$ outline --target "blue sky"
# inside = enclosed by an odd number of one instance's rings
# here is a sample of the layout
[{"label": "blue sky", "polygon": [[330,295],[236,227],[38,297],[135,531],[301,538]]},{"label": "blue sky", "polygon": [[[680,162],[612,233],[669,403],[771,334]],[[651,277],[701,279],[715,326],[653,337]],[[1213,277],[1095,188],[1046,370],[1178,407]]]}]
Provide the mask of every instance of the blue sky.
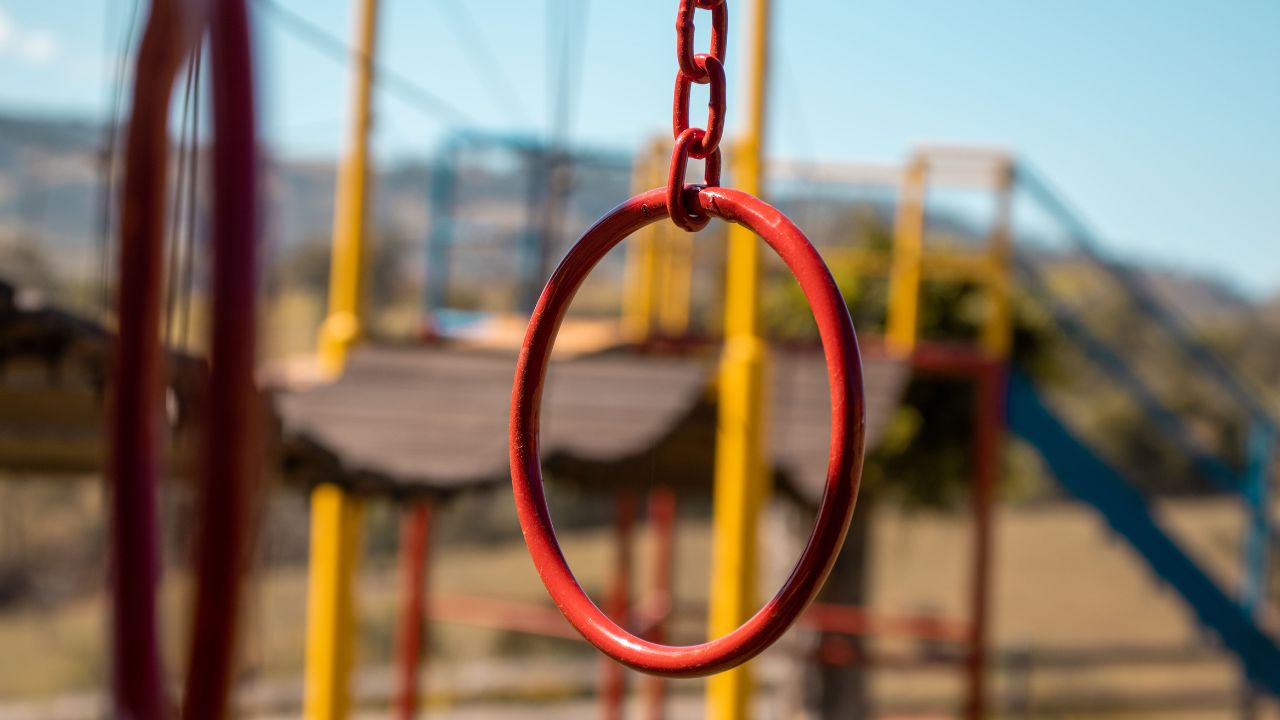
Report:
[{"label": "blue sky", "polygon": [[[859,0],[776,1],[772,98],[767,143],[771,155],[798,159],[897,162],[921,140],[1004,145],[1032,162],[1102,230],[1112,248],[1128,256],[1213,274],[1254,295],[1280,292],[1280,31],[1280,2],[1155,0],[1048,2],[863,2]],[[447,99],[490,128],[543,132],[547,113],[546,0],[497,0],[464,3],[492,56],[483,59],[518,89],[518,103],[496,101],[476,66],[483,61],[443,3],[456,0],[382,0],[380,60]],[[131,0],[0,0],[0,111],[102,114],[112,63]],[[587,22],[572,140],[628,149],[667,126],[673,70],[674,1],[584,0]],[[332,155],[340,142],[348,84],[344,68],[288,35],[265,10],[258,13],[265,132],[275,151],[292,155]],[[445,129],[438,121],[384,94],[378,99],[375,145],[379,158],[428,154]],[[350,0],[278,0],[344,38],[349,34]],[[732,0],[729,104],[740,98],[741,1]]]}]

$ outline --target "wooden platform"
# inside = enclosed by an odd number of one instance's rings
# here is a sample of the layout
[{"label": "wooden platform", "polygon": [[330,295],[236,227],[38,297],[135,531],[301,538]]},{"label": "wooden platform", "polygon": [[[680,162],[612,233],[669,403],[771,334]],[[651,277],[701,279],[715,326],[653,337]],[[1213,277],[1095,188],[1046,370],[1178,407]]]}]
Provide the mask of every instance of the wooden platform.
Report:
[{"label": "wooden platform", "polygon": [[[437,346],[397,348],[366,347],[355,351],[342,378],[332,384],[276,393],[276,406],[282,422],[287,474],[307,482],[335,482],[366,493],[402,495],[422,494],[441,495],[508,484],[507,419],[516,356],[511,351]],[[544,397],[542,452],[548,474],[558,480],[589,485],[707,487],[714,455],[716,354],[709,352],[671,356],[616,350],[554,360]],[[778,351],[773,355],[771,439],[778,477],[796,496],[813,501],[820,492],[828,454],[830,419],[826,375],[821,355],[813,350]],[[909,369],[904,363],[882,356],[864,357],[870,447],[877,442],[904,389]]]},{"label": "wooden platform", "polygon": [[[0,280],[0,470],[19,476],[85,475],[100,471],[104,456],[104,421],[107,379],[114,334],[106,327],[64,310],[44,304],[38,297],[24,297],[12,286]],[[191,432],[205,383],[206,365],[201,359],[177,353],[167,354],[169,388],[168,425],[170,446],[165,458],[174,468],[186,462],[191,450]]]}]

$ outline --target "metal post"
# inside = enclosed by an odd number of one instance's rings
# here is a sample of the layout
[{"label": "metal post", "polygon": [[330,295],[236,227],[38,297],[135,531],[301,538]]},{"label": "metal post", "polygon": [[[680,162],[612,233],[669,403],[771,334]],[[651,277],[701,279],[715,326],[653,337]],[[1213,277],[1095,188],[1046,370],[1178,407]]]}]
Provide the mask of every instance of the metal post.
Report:
[{"label": "metal post", "polygon": [[[648,516],[653,556],[653,578],[649,590],[650,594],[646,607],[650,624],[648,639],[660,643],[666,641],[666,624],[674,606],[672,589],[675,530],[676,500],[674,492],[668,486],[658,486],[649,493]],[[650,720],[664,720],[667,686],[664,678],[654,675],[645,679],[646,717]]]},{"label": "metal post", "polygon": [[[1265,609],[1270,549],[1270,504],[1273,467],[1272,461],[1277,431],[1264,418],[1254,418],[1248,432],[1247,447],[1247,462],[1242,484],[1248,513],[1243,555],[1244,579],[1241,591],[1241,601],[1244,608],[1253,618],[1260,619]],[[1248,720],[1258,716],[1259,691],[1246,676],[1242,690],[1241,719]]]},{"label": "metal post", "polygon": [[[614,574],[608,600],[609,613],[620,626],[627,627],[630,623],[630,612],[631,576],[633,553],[633,529],[635,517],[635,496],[629,489],[617,493],[615,514],[615,556]],[[601,708],[603,720],[623,720],[626,686],[625,667],[606,656],[602,661],[601,688]]]},{"label": "metal post", "polygon": [[888,308],[886,322],[886,344],[891,351],[908,355],[915,347],[917,338],[925,216],[925,200],[927,176],[927,165],[922,157],[916,156],[909,164],[904,174],[898,203],[893,236],[893,249],[890,268]]},{"label": "metal post", "polygon": [[426,648],[425,625],[425,588],[430,540],[430,528],[434,505],[429,499],[415,503],[406,510],[401,520],[400,537],[400,602],[395,655],[396,659],[395,716],[401,720],[412,720],[417,714],[421,660]]},{"label": "metal post", "polygon": [[1012,166],[1002,161],[997,182],[997,212],[987,249],[990,268],[984,288],[988,301],[989,313],[982,330],[981,347],[990,364],[981,371],[976,384],[976,412],[974,436],[974,478],[973,501],[974,531],[971,589],[971,633],[967,685],[968,718],[976,720],[987,716],[986,677],[988,658],[993,509],[1000,468],[1004,410],[1004,396],[1008,359],[1012,349],[1013,328],[1011,286]]},{"label": "metal post", "polygon": [[[626,268],[623,303],[623,329],[630,342],[645,343],[653,338],[658,266],[658,246],[661,240],[661,224],[651,224],[638,231],[627,243]],[[637,157],[632,183],[634,191],[638,193],[660,185],[665,181],[666,166],[670,152],[663,140],[655,139]]]},{"label": "metal post", "polygon": [[338,375],[343,368],[349,348],[362,334],[365,270],[368,252],[366,214],[367,188],[368,138],[370,126],[373,61],[378,0],[355,0],[356,18],[356,51],[353,55],[353,100],[347,151],[340,168],[336,189],[331,258],[328,315],[320,330],[319,354],[322,370],[331,375]]},{"label": "metal post", "polygon": [[457,143],[451,143],[441,151],[431,172],[431,225],[428,236],[426,254],[427,258],[426,277],[424,292],[424,332],[433,335],[440,332],[435,316],[437,312],[447,307],[453,246],[456,236],[455,215],[457,208],[455,200],[458,175],[458,160],[460,153]]},{"label": "metal post", "polygon": [[[729,226],[724,319],[725,345],[719,379],[719,411],[715,462],[713,556],[709,634],[719,637],[733,630],[754,612],[757,574],[757,529],[759,512],[767,491],[767,455],[765,447],[767,348],[759,333],[760,252],[756,235],[737,224]],[[749,94],[743,138],[733,166],[737,187],[748,194],[760,195],[770,0],[755,0],[752,9],[753,26],[746,50]],[[707,680],[707,716],[712,720],[740,720],[747,717],[751,690],[750,663]]]},{"label": "metal post", "polygon": [[[311,720],[341,720],[349,711],[348,683],[354,656],[354,601],[353,578],[360,548],[362,503],[338,487],[325,484],[313,491],[311,510],[311,546],[305,684],[305,716]],[[322,371],[334,377],[343,371],[349,348],[361,335],[361,314],[366,254],[366,183],[377,0],[355,0],[355,52],[353,62],[353,103],[347,154],[340,170],[336,191],[328,315],[320,332],[319,359]]]},{"label": "metal post", "polygon": [[549,234],[553,226],[553,210],[552,205],[555,201],[555,190],[551,187],[554,181],[554,164],[551,147],[531,147],[527,153],[525,208],[527,225],[520,239],[521,246],[518,251],[516,296],[519,310],[531,314],[540,295],[546,277],[542,272],[546,250],[550,240]]},{"label": "metal post", "polygon": [[1256,615],[1261,612],[1266,596],[1270,530],[1268,526],[1270,491],[1273,469],[1272,461],[1276,439],[1276,430],[1264,419],[1255,419],[1249,430],[1247,467],[1244,481],[1245,499],[1250,507],[1248,533],[1245,543],[1245,581],[1242,593],[1242,603],[1248,612]]},{"label": "metal post", "polygon": [[661,334],[668,339],[682,339],[688,335],[691,311],[694,248],[694,237],[691,233],[675,232],[672,226],[660,223],[663,254],[659,275],[657,318]]},{"label": "metal post", "polygon": [[364,504],[333,484],[323,484],[313,490],[311,504],[312,518],[311,522],[305,675],[304,717],[310,720],[342,720],[350,711],[349,679],[354,658],[354,598],[353,583],[360,547],[360,527]]},{"label": "metal post", "polygon": [[1012,280],[1010,272],[1012,255],[1012,191],[1013,167],[1006,161],[1002,161],[998,170],[996,194],[997,207],[995,220],[988,245],[988,255],[991,265],[990,274],[985,283],[985,293],[987,297],[988,314],[982,330],[981,342],[984,352],[995,358],[1007,358],[1011,351],[1012,339]]},{"label": "metal post", "polygon": [[971,616],[967,680],[966,717],[975,720],[987,717],[985,678],[988,663],[989,619],[993,509],[995,489],[998,480],[1000,455],[999,451],[1004,401],[1005,370],[1003,362],[993,361],[980,371],[975,386],[974,466],[972,499],[974,523],[970,609]]}]

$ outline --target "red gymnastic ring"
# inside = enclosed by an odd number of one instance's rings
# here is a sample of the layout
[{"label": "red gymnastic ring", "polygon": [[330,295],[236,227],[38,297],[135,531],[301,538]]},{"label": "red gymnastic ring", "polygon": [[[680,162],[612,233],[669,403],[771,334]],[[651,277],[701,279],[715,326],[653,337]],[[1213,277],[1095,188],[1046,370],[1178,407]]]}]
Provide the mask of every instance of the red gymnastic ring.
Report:
[{"label": "red gymnastic ring", "polygon": [[544,584],[565,617],[593,645],[617,661],[639,671],[674,677],[702,676],[730,669],[754,657],[774,642],[792,625],[822,586],[841,547],[854,509],[862,469],[865,424],[861,361],[853,326],[843,299],[823,260],[802,232],[778,210],[752,195],[728,188],[708,187],[697,190],[698,205],[707,215],[742,224],[763,238],[792,270],[810,304],[819,329],[828,372],[832,406],[832,433],[826,483],[812,534],[793,571],[776,595],[745,623],[726,635],[695,646],[669,646],[647,641],[618,626],[592,602],[576,580],[558,544],[545,498],[538,446],[541,393],[552,347],[562,320],[578,288],[603,256],[634,231],[668,216],[666,188],[658,188],[632,198],[603,217],[583,235],[553,273],[534,309],[519,358],[513,389],[510,431],[510,461],[515,501],[526,542]]}]

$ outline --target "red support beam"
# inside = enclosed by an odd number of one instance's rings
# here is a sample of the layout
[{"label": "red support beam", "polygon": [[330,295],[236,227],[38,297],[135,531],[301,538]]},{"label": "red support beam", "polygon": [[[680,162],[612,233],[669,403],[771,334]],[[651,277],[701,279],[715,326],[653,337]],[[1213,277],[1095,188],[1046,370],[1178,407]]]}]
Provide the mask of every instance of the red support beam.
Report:
[{"label": "red support beam", "polygon": [[978,720],[987,716],[986,691],[986,674],[988,663],[990,583],[992,573],[993,507],[1000,469],[1000,439],[1004,416],[1005,369],[1003,363],[989,362],[977,373],[975,401],[973,504],[974,529],[971,586],[971,632],[967,682],[967,718]]},{"label": "red support beam", "polygon": [[426,613],[432,621],[460,624],[539,636],[581,641],[582,637],[556,608],[530,602],[504,600],[468,595],[431,593]]},{"label": "red support beam", "polygon": [[[615,560],[614,575],[607,602],[608,613],[612,619],[622,627],[628,627],[630,618],[630,583],[633,554],[633,529],[636,511],[635,495],[630,491],[624,490],[619,493],[616,500],[615,521]],[[605,656],[602,660],[601,691],[601,712],[603,720],[622,720],[626,688],[625,667]]]},{"label": "red support beam", "polygon": [[836,633],[854,636],[902,637],[943,642],[968,643],[973,635],[970,624],[936,616],[889,613],[870,610],[861,606],[821,603],[813,603],[799,621],[803,626],[820,630],[827,633]]},{"label": "red support beam", "polygon": [[395,678],[394,715],[401,720],[411,720],[416,716],[419,696],[419,679],[426,640],[425,631],[425,589],[430,539],[430,531],[433,503],[427,500],[413,504],[404,514],[401,521],[399,557],[401,583],[399,614],[395,649]]},{"label": "red support beam", "polygon": [[[666,643],[666,623],[672,611],[673,603],[673,570],[676,510],[676,496],[670,487],[660,486],[651,490],[648,502],[649,529],[653,551],[653,576],[648,600],[646,604],[646,620],[649,624],[647,639],[661,643]],[[665,715],[667,688],[665,679],[655,675],[646,677],[644,690],[646,707],[645,713],[648,720],[662,720]]]},{"label": "red support beam", "polygon": [[921,373],[936,376],[973,379],[976,383],[981,381],[981,376],[992,369],[1002,367],[1002,363],[996,361],[976,346],[969,344],[938,342],[920,343],[910,358],[914,370]]},{"label": "red support beam", "polygon": [[865,649],[859,650],[846,638],[838,636],[829,636],[819,644],[813,655],[816,661],[825,665],[840,666],[854,666],[872,670],[882,670],[941,671],[954,672],[957,667],[967,666],[968,658],[964,656],[937,655],[926,651],[886,652]]},{"label": "red support beam", "polygon": [[986,675],[988,663],[991,565],[993,538],[993,509],[1000,470],[1000,446],[1003,427],[1007,366],[1003,361],[995,359],[974,345],[931,343],[918,347],[912,357],[913,368],[918,372],[939,376],[972,380],[975,387],[975,410],[973,444],[973,474],[972,509],[974,520],[971,566],[969,655],[967,661],[965,718],[979,720],[987,715],[986,692]]},{"label": "red support beam", "polygon": [[[505,600],[454,593],[429,593],[427,615],[431,621],[461,624],[540,636],[578,641],[583,639],[556,608],[535,602]],[[969,623],[936,616],[887,613],[856,606],[814,603],[799,622],[802,626],[832,633],[920,639],[942,642],[968,643],[972,635]],[[645,637],[653,637],[656,624],[651,622],[645,629]],[[672,608],[696,615],[702,608]],[[646,619],[656,617],[646,611]]]}]

